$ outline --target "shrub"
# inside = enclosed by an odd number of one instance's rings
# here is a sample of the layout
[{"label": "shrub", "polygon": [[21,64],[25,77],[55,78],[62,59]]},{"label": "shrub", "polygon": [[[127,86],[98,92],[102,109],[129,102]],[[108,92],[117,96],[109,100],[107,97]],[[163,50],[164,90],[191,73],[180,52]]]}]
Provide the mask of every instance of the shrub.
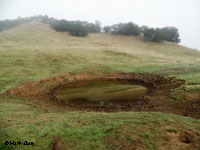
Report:
[{"label": "shrub", "polygon": [[146,37],[148,40],[156,42],[167,41],[175,43],[179,43],[180,41],[179,36],[178,29],[174,27],[166,27],[164,28],[155,28],[157,29],[151,28],[147,28],[143,29],[144,37]]},{"label": "shrub", "polygon": [[136,36],[140,34],[141,33],[140,29],[138,25],[131,22],[127,23],[121,24],[123,23],[118,24],[118,31],[116,31],[120,34],[125,35],[136,35]]},{"label": "shrub", "polygon": [[103,29],[104,32],[111,32],[112,27],[110,26],[105,26]]},{"label": "shrub", "polygon": [[69,31],[70,35],[77,36],[86,36],[89,32],[86,26],[87,25],[85,25],[82,23],[78,21],[73,23],[72,23],[71,27]]},{"label": "shrub", "polygon": [[182,40],[180,39],[179,38],[179,33],[177,28],[175,27],[164,27],[166,28],[162,28],[163,35],[166,41],[172,42],[174,43],[178,43]]}]

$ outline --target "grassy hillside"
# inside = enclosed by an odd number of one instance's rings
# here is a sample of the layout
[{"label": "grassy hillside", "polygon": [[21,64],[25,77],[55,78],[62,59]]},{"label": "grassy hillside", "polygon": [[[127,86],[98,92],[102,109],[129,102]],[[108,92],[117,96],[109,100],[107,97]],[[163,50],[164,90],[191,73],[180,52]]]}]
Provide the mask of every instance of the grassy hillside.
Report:
[{"label": "grassy hillside", "polygon": [[112,72],[150,72],[163,73],[177,76],[181,78],[187,79],[188,82],[199,82],[200,68],[199,64],[200,60],[200,52],[191,49],[167,42],[161,43],[145,42],[143,37],[134,37],[118,36],[102,34],[90,34],[88,37],[84,38],[70,36],[66,33],[61,33],[51,30],[48,25],[39,23],[28,23],[0,33],[0,68],[1,70],[0,75],[1,79],[0,84],[0,91],[3,92],[9,88],[27,81],[28,80],[36,80],[52,76],[59,75],[59,73],[68,72],[74,74],[82,72],[94,73],[94,71],[103,73]]},{"label": "grassy hillside", "polygon": [[[9,89],[30,81],[37,81],[41,79],[58,76],[68,72],[71,75],[83,74],[92,75],[104,75],[115,72],[119,73],[124,72],[145,73],[149,73],[173,76],[186,80],[186,85],[172,92],[177,98],[181,100],[186,92],[190,94],[192,92],[198,93],[200,88],[200,52],[178,45],[167,42],[156,43],[145,41],[143,37],[123,36],[111,35],[103,33],[95,34],[91,34],[84,38],[71,36],[66,33],[62,33],[54,31],[46,24],[33,22],[24,24],[6,31],[0,32],[0,127],[1,131],[0,136],[0,149],[5,149],[4,144],[5,140],[22,140],[33,141],[36,145],[30,149],[58,149],[96,149],[133,149],[137,147],[139,149],[175,149],[200,149],[200,144],[198,141],[200,133],[200,121],[196,119],[187,117],[158,113],[143,113],[131,112],[107,113],[85,112],[68,112],[56,107],[51,108],[48,104],[45,105],[41,103],[18,97],[7,98],[3,97],[3,93]],[[187,137],[190,141],[189,144],[183,140]],[[14,147],[15,150],[20,147]],[[196,97],[200,96],[197,93]]]},{"label": "grassy hillside", "polygon": [[118,36],[102,34],[90,34],[87,38],[74,37],[70,36],[66,33],[61,33],[54,31],[47,26],[49,25],[38,23],[28,23],[0,33],[0,68],[1,70],[0,75],[1,79],[0,84],[0,91],[3,92],[9,88],[27,81],[28,80],[36,80],[52,76],[59,75],[59,73],[67,72],[75,74],[77,73],[84,72],[92,73],[95,71],[99,71],[104,73],[111,72],[149,72],[164,73],[177,76],[185,79],[189,82],[200,82],[198,79],[200,70],[199,64],[200,60],[200,52],[191,49],[167,42],[161,43],[145,42],[143,37],[134,37]]}]

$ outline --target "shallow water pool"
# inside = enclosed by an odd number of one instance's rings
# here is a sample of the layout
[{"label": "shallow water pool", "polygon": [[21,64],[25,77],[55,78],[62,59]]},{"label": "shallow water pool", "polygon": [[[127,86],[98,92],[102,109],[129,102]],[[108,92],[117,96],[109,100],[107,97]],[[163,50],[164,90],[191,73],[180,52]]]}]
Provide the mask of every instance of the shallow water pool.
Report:
[{"label": "shallow water pool", "polygon": [[107,103],[116,103],[114,102],[121,103],[134,102],[140,98],[140,97],[144,96],[147,90],[144,86],[140,85],[134,85],[126,83],[108,82],[102,81],[99,81],[95,82],[86,82],[79,85],[69,86],[64,87],[59,89],[55,92],[56,99],[60,100],[66,103],[86,104],[97,103],[103,105]]}]

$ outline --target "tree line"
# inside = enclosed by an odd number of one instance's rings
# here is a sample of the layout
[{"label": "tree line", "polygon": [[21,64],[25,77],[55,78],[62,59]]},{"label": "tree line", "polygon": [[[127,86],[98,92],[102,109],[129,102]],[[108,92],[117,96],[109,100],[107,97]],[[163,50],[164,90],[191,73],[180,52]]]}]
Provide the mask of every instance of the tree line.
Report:
[{"label": "tree line", "polygon": [[33,21],[37,21],[46,23],[50,24],[51,27],[57,31],[62,32],[68,32],[72,35],[77,36],[85,36],[89,33],[101,32],[101,25],[100,21],[96,21],[95,23],[90,23],[86,21],[78,21],[80,20],[74,21],[70,21],[62,19],[63,20],[59,20],[51,17],[51,18],[46,15],[40,15],[38,16],[34,16],[30,17],[20,18],[20,17],[16,19],[10,20],[9,19],[0,21],[0,31],[3,31],[11,28],[18,25],[29,22]]},{"label": "tree line", "polygon": [[10,20],[9,19],[0,21],[0,31],[3,31],[23,23],[34,21],[38,21],[50,24],[51,28],[55,29],[56,31],[63,32],[69,32],[71,35],[76,36],[85,36],[89,33],[97,33],[102,32],[102,31],[107,33],[123,35],[132,36],[137,36],[143,34],[146,39],[150,41],[158,42],[167,41],[175,43],[179,43],[180,41],[178,29],[175,27],[154,28],[152,28],[145,26],[141,26],[141,27],[134,23],[133,22],[125,23],[113,24],[115,25],[101,27],[101,22],[99,21],[95,21],[95,23],[90,23],[86,21],[78,21],[80,20],[74,21],[70,21],[62,19],[60,20],[50,17],[46,15],[38,15],[40,16],[36,16],[21,18],[20,17],[16,19]]},{"label": "tree line", "polygon": [[89,33],[96,33],[101,32],[101,25],[100,21],[96,21],[94,25],[94,23],[90,23],[86,21],[68,21],[63,19],[61,20],[54,20],[54,21],[50,23],[51,27],[57,31],[64,32],[68,32],[72,35],[77,36],[85,36]]},{"label": "tree line", "polygon": [[140,28],[137,24],[130,22],[128,23],[122,23],[116,24],[109,26],[105,26],[103,29],[104,32],[115,34],[124,35],[128,35],[137,36],[143,34],[146,39],[150,41],[158,42],[167,41],[175,43],[179,43],[181,41],[179,37],[179,33],[177,28],[176,27],[172,27],[156,28],[150,28],[146,26],[141,26]]},{"label": "tree line", "polygon": [[29,22],[34,21],[38,21],[42,22],[49,23],[49,19],[53,19],[51,18],[49,18],[46,14],[45,16],[39,15],[40,16],[25,17],[23,18],[19,17],[16,19],[11,19],[13,20],[8,19],[4,20],[0,20],[0,31],[8,30],[9,29],[18,25]]}]

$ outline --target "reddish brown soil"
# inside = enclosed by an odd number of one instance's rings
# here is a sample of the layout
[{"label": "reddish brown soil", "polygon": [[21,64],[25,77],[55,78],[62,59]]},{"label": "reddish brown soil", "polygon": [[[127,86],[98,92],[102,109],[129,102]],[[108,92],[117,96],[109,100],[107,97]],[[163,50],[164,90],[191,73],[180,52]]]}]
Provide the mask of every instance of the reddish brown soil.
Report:
[{"label": "reddish brown soil", "polygon": [[55,137],[53,142],[51,146],[50,144],[49,150],[67,150],[67,148],[68,150],[67,145],[64,144],[59,137]]},{"label": "reddish brown soil", "polygon": [[[61,109],[66,111],[70,110],[93,111],[109,112],[128,111],[139,111],[164,112],[177,114],[194,117],[196,118],[200,118],[200,100],[199,98],[192,100],[188,100],[184,103],[173,102],[170,92],[174,89],[184,85],[185,81],[176,79],[172,77],[167,77],[150,74],[110,74],[106,76],[102,76],[80,75],[73,76],[68,74],[66,74],[59,77],[55,77],[41,80],[37,82],[30,82],[12,89],[8,90],[5,94],[6,96],[15,95],[27,98],[31,100],[39,100],[40,103],[44,102],[49,104],[49,106],[55,106]],[[94,82],[97,80],[102,80],[123,82],[127,82],[131,84],[140,84],[144,86],[148,89],[147,95],[143,97],[134,103],[120,104],[116,104],[104,106],[96,105],[86,105],[66,104],[61,102],[55,98],[54,93],[60,87],[69,85],[74,84],[77,86],[83,82],[87,82],[93,80]]]}]

